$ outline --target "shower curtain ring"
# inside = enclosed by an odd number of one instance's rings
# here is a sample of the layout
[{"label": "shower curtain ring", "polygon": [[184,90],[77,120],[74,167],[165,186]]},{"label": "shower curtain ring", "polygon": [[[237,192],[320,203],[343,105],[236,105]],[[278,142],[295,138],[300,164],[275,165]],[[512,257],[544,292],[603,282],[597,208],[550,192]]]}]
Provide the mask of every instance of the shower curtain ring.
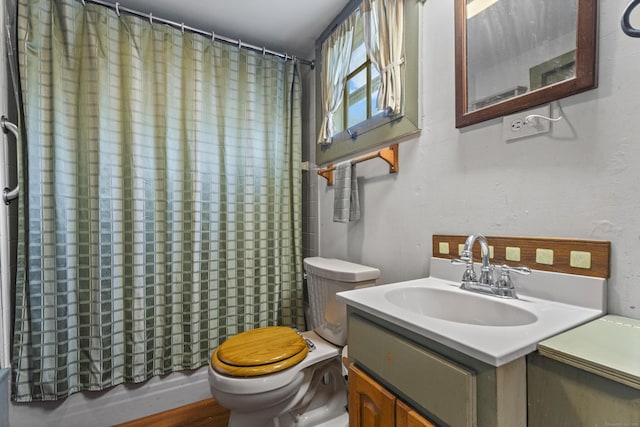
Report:
[{"label": "shower curtain ring", "polygon": [[243,44],[241,39],[239,39],[238,42],[238,48],[241,49],[242,49]]},{"label": "shower curtain ring", "polygon": [[85,0],[81,0],[81,1],[83,5],[83,7],[86,7],[86,1]]},{"label": "shower curtain ring", "polygon": [[185,25],[183,21],[181,24],[181,30],[184,35],[185,29]]},{"label": "shower curtain ring", "polygon": [[152,26],[153,24],[153,15],[151,12],[149,15],[149,21]]},{"label": "shower curtain ring", "polygon": [[211,40],[212,42],[216,40],[215,39],[216,36],[214,31],[212,31],[211,34]]},{"label": "shower curtain ring", "polygon": [[263,58],[266,54],[266,47],[264,46],[263,45],[262,52]]},{"label": "shower curtain ring", "polygon": [[120,6],[120,4],[121,3],[117,2],[115,4],[115,11],[117,16],[119,17],[121,16],[120,9],[119,10]]}]

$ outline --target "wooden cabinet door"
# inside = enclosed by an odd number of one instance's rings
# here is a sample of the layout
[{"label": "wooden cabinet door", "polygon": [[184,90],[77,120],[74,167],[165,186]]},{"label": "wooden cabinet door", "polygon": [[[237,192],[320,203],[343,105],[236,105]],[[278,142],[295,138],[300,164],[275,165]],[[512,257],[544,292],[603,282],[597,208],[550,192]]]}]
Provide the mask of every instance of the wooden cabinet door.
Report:
[{"label": "wooden cabinet door", "polygon": [[438,427],[423,417],[418,413],[400,400],[396,400],[396,420],[395,427]]},{"label": "wooden cabinet door", "polygon": [[351,364],[349,368],[349,423],[350,427],[387,427],[394,426],[395,420],[395,396],[360,370]]}]

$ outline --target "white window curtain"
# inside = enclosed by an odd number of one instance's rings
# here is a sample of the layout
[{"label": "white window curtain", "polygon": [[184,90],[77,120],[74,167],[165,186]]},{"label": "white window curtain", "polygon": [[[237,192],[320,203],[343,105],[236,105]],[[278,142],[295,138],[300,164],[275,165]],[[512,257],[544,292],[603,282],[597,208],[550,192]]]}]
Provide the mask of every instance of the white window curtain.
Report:
[{"label": "white window curtain", "polygon": [[335,127],[333,117],[342,100],[345,81],[349,68],[357,15],[358,11],[355,11],[322,43],[322,110],[323,118],[318,138],[318,144],[326,144],[331,142],[331,138],[335,131]]},{"label": "white window curtain", "polygon": [[403,50],[404,24],[403,18],[404,14],[404,0],[364,0],[360,6],[363,22],[364,40],[369,58],[380,74],[381,81],[377,101],[377,109],[384,111],[388,114],[399,114],[402,110],[402,64],[404,63]]}]

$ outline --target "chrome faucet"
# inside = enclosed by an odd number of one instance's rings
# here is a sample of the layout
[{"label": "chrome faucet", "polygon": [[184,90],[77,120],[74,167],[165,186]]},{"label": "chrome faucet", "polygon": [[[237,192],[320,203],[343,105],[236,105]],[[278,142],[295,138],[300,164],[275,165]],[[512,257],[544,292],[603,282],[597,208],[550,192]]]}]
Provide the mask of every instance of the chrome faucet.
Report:
[{"label": "chrome faucet", "polygon": [[[500,275],[498,279],[494,281],[494,273],[495,267],[491,265],[489,260],[490,256],[489,246],[485,237],[480,234],[471,234],[466,240],[459,259],[455,259],[450,262],[459,265],[464,264],[466,268],[463,274],[460,288],[466,290],[483,293],[505,298],[517,298],[516,290],[511,281],[509,273],[514,272],[520,274],[527,275],[531,273],[530,269],[526,267],[511,267],[503,264],[500,268]],[[479,280],[476,274],[473,261],[472,247],[477,240],[480,245],[482,265]]]},{"label": "chrome faucet", "polygon": [[[488,285],[492,284],[493,280],[492,276],[493,270],[493,266],[490,265],[489,258],[489,246],[485,237],[479,234],[472,234],[467,239],[460,257],[460,259],[466,263],[467,267],[467,271],[465,271],[465,276],[468,274],[472,277],[472,280],[464,280],[465,278],[463,275],[462,288],[465,289],[465,282],[467,285],[477,283]],[[482,263],[480,279],[475,281],[476,276],[473,264],[473,256],[471,251],[476,239],[480,245]]]}]

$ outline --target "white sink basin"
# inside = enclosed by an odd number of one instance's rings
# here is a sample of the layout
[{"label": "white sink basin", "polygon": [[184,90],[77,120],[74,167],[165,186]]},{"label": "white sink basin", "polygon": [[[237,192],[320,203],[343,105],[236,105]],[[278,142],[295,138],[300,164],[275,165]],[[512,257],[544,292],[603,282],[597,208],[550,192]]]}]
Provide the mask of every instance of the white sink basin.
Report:
[{"label": "white sink basin", "polygon": [[540,341],[603,315],[605,311],[606,280],[592,277],[537,271],[530,276],[512,277],[520,299],[507,299],[461,290],[458,281],[446,280],[461,275],[459,268],[453,269],[453,274],[449,274],[450,262],[433,258],[431,264],[431,271],[439,276],[337,293],[337,299],[351,307],[399,327],[420,335],[494,366],[500,366],[534,351]]},{"label": "white sink basin", "polygon": [[384,295],[387,300],[398,307],[422,315],[447,321],[475,325],[481,325],[498,327],[527,325],[537,321],[536,315],[530,311],[510,305],[503,300],[498,298],[489,299],[470,292],[462,293],[447,289],[438,289],[421,286],[408,286],[388,290]]}]

